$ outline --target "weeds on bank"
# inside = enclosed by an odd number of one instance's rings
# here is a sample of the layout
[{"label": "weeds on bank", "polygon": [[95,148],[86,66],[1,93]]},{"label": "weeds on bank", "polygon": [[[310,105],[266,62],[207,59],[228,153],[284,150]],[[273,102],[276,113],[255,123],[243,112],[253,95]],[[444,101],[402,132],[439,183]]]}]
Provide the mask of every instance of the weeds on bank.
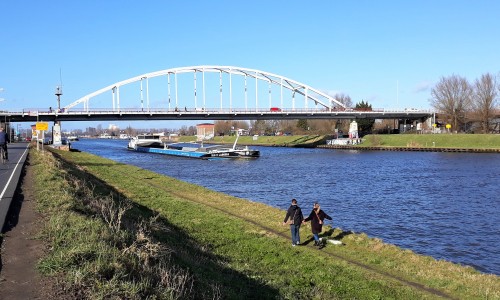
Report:
[{"label": "weeds on bank", "polygon": [[418,148],[422,147],[420,143],[413,141],[409,141],[406,146],[407,147],[414,148]]},{"label": "weeds on bank", "polygon": [[171,250],[155,240],[151,233],[157,222],[157,218],[136,221],[129,218],[126,230],[124,227],[125,215],[132,207],[132,203],[126,199],[117,200],[111,195],[104,197],[95,195],[93,185],[83,182],[69,174],[58,170],[59,162],[50,155],[36,152],[31,154],[37,170],[36,192],[38,196],[40,211],[47,213],[47,225],[42,234],[42,238],[47,239],[50,244],[49,255],[39,263],[38,267],[44,274],[55,275],[65,273],[68,287],[74,295],[82,295],[86,298],[116,298],[139,299],[149,298],[168,299],[184,299],[193,297],[193,279],[189,271],[173,264],[171,260]]},{"label": "weeds on bank", "polygon": [[382,141],[379,135],[371,135],[369,136],[368,136],[367,140],[371,145],[372,146],[380,146],[382,145]]},{"label": "weeds on bank", "polygon": [[424,147],[455,148],[486,149],[496,149],[500,148],[500,135],[496,134],[448,134],[444,133],[442,134],[392,134],[368,135],[363,138],[367,141],[358,146],[361,147],[380,146],[391,147]]}]

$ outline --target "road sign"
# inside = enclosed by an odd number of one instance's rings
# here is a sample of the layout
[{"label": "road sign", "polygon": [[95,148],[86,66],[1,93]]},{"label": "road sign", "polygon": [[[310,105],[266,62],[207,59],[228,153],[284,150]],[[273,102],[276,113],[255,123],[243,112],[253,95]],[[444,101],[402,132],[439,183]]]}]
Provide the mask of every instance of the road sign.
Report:
[{"label": "road sign", "polygon": [[451,124],[446,124],[446,128],[449,129],[451,128]]},{"label": "road sign", "polygon": [[36,130],[45,131],[49,130],[48,129],[48,122],[37,122],[36,125]]}]

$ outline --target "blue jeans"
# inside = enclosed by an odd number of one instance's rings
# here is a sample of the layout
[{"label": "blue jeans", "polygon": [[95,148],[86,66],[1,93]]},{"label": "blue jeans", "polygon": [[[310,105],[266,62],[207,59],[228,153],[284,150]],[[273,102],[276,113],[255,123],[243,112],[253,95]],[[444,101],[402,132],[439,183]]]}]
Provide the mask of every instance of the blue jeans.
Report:
[{"label": "blue jeans", "polygon": [[291,232],[292,244],[294,244],[296,245],[300,243],[300,237],[299,232],[300,228],[300,224],[291,224],[290,227]]},{"label": "blue jeans", "polygon": [[319,238],[318,233],[313,233],[314,240],[317,242],[319,242]]}]

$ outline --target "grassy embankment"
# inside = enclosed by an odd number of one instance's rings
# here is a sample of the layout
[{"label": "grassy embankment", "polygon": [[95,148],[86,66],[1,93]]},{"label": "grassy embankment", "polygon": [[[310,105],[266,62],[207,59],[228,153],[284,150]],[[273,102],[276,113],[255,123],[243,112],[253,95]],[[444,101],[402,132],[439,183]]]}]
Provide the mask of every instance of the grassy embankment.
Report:
[{"label": "grassy embankment", "polygon": [[[294,136],[259,136],[255,138],[252,136],[240,136],[238,140],[238,145],[249,145],[272,146],[293,146],[306,144],[313,143],[325,137],[321,135],[296,135]],[[210,140],[206,142],[221,144],[233,144],[237,136],[217,136]],[[181,136],[180,141],[184,142],[195,141],[197,136]]]},{"label": "grassy embankment", "polygon": [[424,147],[455,148],[478,149],[500,149],[500,135],[490,134],[399,134],[395,135],[368,135],[364,137],[364,142],[357,147],[379,147]]},{"label": "grassy embankment", "polygon": [[[368,135],[363,138],[363,143],[355,146],[356,147],[423,147],[457,148],[480,149],[500,149],[500,135],[490,134],[394,134],[390,135]],[[295,136],[259,136],[256,141],[250,136],[241,136],[238,141],[238,144],[245,145],[280,146],[291,146],[306,145],[326,138],[322,135],[297,135]],[[210,142],[230,144],[234,142],[235,136],[226,136],[222,137],[216,137]],[[193,141],[197,137],[187,136],[183,136],[180,141]]]},{"label": "grassy embankment", "polygon": [[[41,237],[49,243],[49,254],[38,265],[43,274],[57,277],[75,294],[91,298],[148,298],[173,299],[177,298],[238,299],[433,299],[441,296],[466,299],[500,299],[500,281],[498,276],[481,274],[473,269],[415,254],[361,234],[326,228],[328,237],[342,240],[343,246],[328,245],[321,251],[311,246],[290,247],[289,228],[280,225],[285,212],[265,205],[232,197],[135,167],[121,164],[85,153],[69,152],[56,152],[70,163],[60,161],[47,152],[43,154],[32,151],[31,162],[36,172],[36,196],[47,221]],[[307,225],[302,231],[303,241],[312,237]]]}]

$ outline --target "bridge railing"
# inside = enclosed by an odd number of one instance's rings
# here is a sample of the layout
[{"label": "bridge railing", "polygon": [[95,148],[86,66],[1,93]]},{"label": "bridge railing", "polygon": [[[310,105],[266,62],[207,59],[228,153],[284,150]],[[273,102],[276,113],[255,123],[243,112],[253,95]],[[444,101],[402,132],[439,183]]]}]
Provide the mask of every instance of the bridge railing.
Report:
[{"label": "bridge railing", "polygon": [[1,111],[0,115],[9,115],[40,116],[47,115],[54,116],[67,114],[68,115],[81,115],[104,114],[180,114],[184,113],[197,114],[230,114],[234,113],[245,114],[253,114],[257,113],[266,114],[280,114],[295,113],[299,114],[310,113],[325,113],[348,114],[365,114],[396,113],[402,114],[421,113],[432,114],[432,110],[402,109],[391,109],[377,108],[372,110],[351,108],[335,108],[331,109],[327,108],[221,108],[206,108],[184,107],[182,108],[122,108],[118,109],[106,108],[71,109],[70,111],[49,109],[38,109],[34,108],[28,109],[24,109],[20,111]]},{"label": "bridge railing", "polygon": [[220,114],[231,113],[267,113],[272,114],[295,113],[346,113],[350,114],[355,113],[377,113],[377,114],[386,112],[389,113],[431,113],[431,110],[416,110],[410,111],[390,109],[374,109],[370,110],[362,109],[336,109],[314,108],[279,108],[281,109],[265,108],[204,108],[184,107],[182,108],[146,108],[142,109],[138,108],[113,109],[105,108],[98,108],[83,110],[72,109],[72,110],[68,112],[63,111],[57,112],[40,112],[38,113],[57,114],[110,114],[131,113],[138,114],[161,113],[180,113],[187,112],[197,114],[216,113]]}]

